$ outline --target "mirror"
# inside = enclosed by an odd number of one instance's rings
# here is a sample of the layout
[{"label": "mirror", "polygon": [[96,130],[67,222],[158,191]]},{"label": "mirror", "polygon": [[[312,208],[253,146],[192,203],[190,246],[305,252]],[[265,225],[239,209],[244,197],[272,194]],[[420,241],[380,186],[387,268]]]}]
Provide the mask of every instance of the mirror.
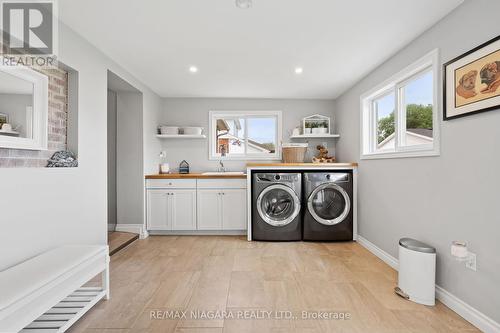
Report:
[{"label": "mirror", "polygon": [[7,136],[33,139],[33,99],[34,84],[30,82],[5,72],[0,72],[0,136]]},{"label": "mirror", "polygon": [[44,74],[26,67],[18,66],[5,66],[0,66],[0,148],[6,148],[36,150],[43,150],[47,149],[47,138],[48,126],[47,122],[48,108],[48,77]]}]

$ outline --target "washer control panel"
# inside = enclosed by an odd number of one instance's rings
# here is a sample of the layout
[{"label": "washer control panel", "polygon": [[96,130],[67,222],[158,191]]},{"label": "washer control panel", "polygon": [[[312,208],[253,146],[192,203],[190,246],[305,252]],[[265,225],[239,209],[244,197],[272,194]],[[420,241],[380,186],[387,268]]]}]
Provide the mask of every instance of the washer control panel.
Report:
[{"label": "washer control panel", "polygon": [[290,173],[260,173],[255,175],[258,181],[265,182],[284,182],[288,183],[292,182],[296,182],[300,181],[301,177],[301,175],[300,174]]}]

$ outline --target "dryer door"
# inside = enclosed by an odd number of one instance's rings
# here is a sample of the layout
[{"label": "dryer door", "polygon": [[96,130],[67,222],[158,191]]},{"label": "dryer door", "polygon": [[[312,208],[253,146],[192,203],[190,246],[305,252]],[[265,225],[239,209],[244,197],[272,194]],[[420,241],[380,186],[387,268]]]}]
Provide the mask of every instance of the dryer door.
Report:
[{"label": "dryer door", "polygon": [[292,188],[281,184],[275,184],[264,189],[257,198],[257,210],[261,219],[272,226],[284,226],[292,222],[300,212],[300,199]]},{"label": "dryer door", "polygon": [[309,212],[317,222],[326,225],[334,225],[342,222],[348,215],[351,209],[351,201],[347,192],[341,187],[334,183],[325,183],[315,188],[308,199],[307,206]]}]

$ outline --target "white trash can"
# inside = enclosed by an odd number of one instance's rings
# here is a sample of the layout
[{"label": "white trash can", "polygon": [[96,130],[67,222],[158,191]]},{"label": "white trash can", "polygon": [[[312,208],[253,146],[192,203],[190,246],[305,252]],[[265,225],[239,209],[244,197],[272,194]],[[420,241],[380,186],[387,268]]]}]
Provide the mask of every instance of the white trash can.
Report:
[{"label": "white trash can", "polygon": [[399,242],[399,263],[398,286],[395,291],[398,295],[417,303],[431,306],[435,306],[435,282],[436,260],[436,252],[435,248],[419,241],[409,238],[402,238]]}]

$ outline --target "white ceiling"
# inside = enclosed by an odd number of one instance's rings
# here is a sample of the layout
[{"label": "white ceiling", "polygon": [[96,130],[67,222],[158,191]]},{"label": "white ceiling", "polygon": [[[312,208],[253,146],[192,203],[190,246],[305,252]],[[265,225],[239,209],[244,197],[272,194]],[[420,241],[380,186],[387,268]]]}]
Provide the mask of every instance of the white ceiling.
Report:
[{"label": "white ceiling", "polygon": [[[262,98],[335,98],[401,48],[453,10],[463,0],[253,0],[253,7],[247,10],[236,8],[234,0],[65,0],[59,2],[61,19],[67,24],[163,97],[235,97]],[[187,70],[191,64],[200,68],[198,73],[192,74]],[[303,75],[296,75],[293,70],[297,65],[304,68]]]},{"label": "white ceiling", "polygon": [[139,93],[140,91],[124,80],[112,72],[108,70],[108,76],[107,74],[108,84],[108,89],[113,91],[116,92],[128,92]]}]

